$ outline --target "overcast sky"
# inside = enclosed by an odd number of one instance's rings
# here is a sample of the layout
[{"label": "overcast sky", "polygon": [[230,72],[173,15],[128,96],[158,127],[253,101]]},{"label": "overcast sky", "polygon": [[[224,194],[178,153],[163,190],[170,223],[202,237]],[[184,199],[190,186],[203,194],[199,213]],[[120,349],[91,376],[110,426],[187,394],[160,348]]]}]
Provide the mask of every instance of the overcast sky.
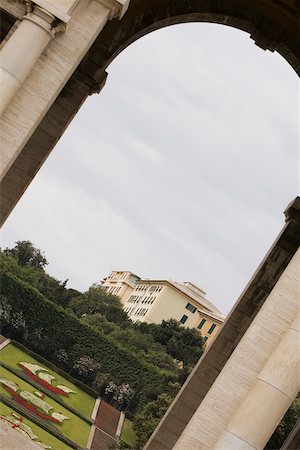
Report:
[{"label": "overcast sky", "polygon": [[107,83],[101,94],[90,97],[77,115],[3,227],[1,247],[10,247],[18,240],[30,240],[47,254],[49,273],[61,280],[69,278],[68,286],[83,290],[114,270],[129,270],[144,278],[169,279],[194,282],[206,290],[208,296],[225,314],[231,308],[284,224],[283,210],[297,194],[299,187],[299,116],[299,87],[297,75],[280,55],[261,51],[246,33],[224,26],[194,23],[169,27],[147,35],[122,52],[109,67]]}]

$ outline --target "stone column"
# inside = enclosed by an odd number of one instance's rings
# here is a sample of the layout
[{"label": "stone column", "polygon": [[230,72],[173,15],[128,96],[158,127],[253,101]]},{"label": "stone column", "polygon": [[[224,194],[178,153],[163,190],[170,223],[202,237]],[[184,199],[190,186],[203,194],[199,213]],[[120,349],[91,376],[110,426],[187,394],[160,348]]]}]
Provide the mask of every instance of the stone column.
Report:
[{"label": "stone column", "polygon": [[263,368],[260,372],[254,384],[229,423],[224,432],[220,437],[214,448],[216,450],[234,449],[241,450],[258,450],[263,449],[278,424],[300,389],[300,312],[283,339]]},{"label": "stone column", "polygon": [[21,23],[3,47],[0,53],[0,117],[5,110],[30,73],[36,62],[54,35],[52,24],[55,18],[52,14],[36,5],[32,12],[25,15]]},{"label": "stone column", "polygon": [[[281,378],[281,366],[289,363],[294,371],[295,358],[299,357],[299,351],[296,347],[298,341],[294,340],[292,345],[294,353],[286,363],[284,358],[289,354],[280,350],[286,341],[286,336],[292,324],[293,333],[295,327],[293,323],[299,312],[299,278],[300,248],[299,248],[269,294],[262,307],[254,319],[201,403],[174,446],[174,450],[212,450],[218,448],[237,450],[257,448],[240,439],[236,447],[232,444],[216,447],[217,443],[234,419],[239,415],[241,420],[255,423],[254,429],[260,426],[264,428],[267,417],[260,418],[260,424],[256,423],[260,408],[259,395],[254,388],[258,382],[258,378],[265,376],[264,368],[269,360],[277,364],[274,376]],[[272,433],[283,412],[287,409],[291,401],[293,391],[288,398],[284,396],[285,401],[281,403],[280,410],[276,412],[276,417],[271,419],[266,434]],[[252,394],[255,394],[256,403],[253,410],[242,419],[245,411],[239,411],[244,402],[252,398]],[[248,298],[248,302],[257,303],[257,296],[261,295],[259,290],[254,290],[252,296]],[[207,376],[213,371],[217,361],[212,361],[210,366],[206,367]],[[271,399],[274,391],[270,390]],[[269,409],[267,416],[271,413]],[[264,270],[269,270],[265,266]]]},{"label": "stone column", "polygon": [[[108,20],[121,19],[129,5],[129,0],[34,0],[39,7],[48,11],[57,19],[67,24],[64,33],[58,33],[48,44],[45,50],[39,56],[26,79],[6,108],[0,119],[0,184],[19,156],[27,142],[71,76],[77,68]],[[25,54],[19,60],[15,60],[16,70],[20,70]]]}]

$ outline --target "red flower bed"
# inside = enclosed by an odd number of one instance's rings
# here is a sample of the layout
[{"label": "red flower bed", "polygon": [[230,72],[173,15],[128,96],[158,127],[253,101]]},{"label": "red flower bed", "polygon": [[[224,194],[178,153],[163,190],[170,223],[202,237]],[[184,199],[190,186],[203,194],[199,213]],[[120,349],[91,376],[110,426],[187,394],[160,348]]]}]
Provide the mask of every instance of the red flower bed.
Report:
[{"label": "red flower bed", "polygon": [[53,417],[48,415],[41,412],[34,406],[29,403],[18,395],[17,393],[7,386],[4,386],[11,394],[15,399],[18,403],[22,404],[24,407],[38,415],[40,417],[46,420],[52,421],[56,423],[61,424],[61,422]]},{"label": "red flower bed", "polygon": [[53,386],[32,373],[30,370],[25,367],[20,363],[19,364],[19,365],[25,372],[29,377],[38,383],[42,386],[46,388],[52,392],[68,397],[68,393],[54,386]]}]

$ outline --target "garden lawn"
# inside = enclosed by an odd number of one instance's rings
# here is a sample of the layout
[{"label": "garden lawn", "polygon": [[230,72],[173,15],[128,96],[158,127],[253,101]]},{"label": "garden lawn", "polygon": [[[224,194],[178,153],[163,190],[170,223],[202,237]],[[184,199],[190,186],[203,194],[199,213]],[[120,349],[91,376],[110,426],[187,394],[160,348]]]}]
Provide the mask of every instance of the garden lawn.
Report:
[{"label": "garden lawn", "polygon": [[[68,446],[48,432],[41,428],[37,425],[29,420],[30,419],[25,418],[18,413],[17,414],[23,418],[22,423],[30,427],[32,431],[39,439],[39,441],[32,441],[35,442],[42,442],[43,444],[51,446],[53,450],[71,450],[71,447]],[[11,416],[11,414],[14,410],[8,406],[0,402],[0,414],[3,416]]]},{"label": "garden lawn", "polygon": [[[90,418],[93,410],[96,399],[84,392],[79,388],[69,381],[52,370],[50,368],[49,373],[54,376],[55,376],[55,380],[51,383],[56,386],[61,384],[66,386],[75,391],[77,394],[70,394],[69,397],[61,396],[62,400],[67,404],[71,406],[79,411],[84,415]],[[30,363],[37,364],[48,369],[48,367],[35,359],[31,356],[26,353],[11,343],[0,350],[0,361],[7,364],[16,369],[22,370],[18,363],[22,361]]]},{"label": "garden lawn", "polygon": [[136,443],[136,437],[133,428],[133,424],[130,420],[125,418],[120,438],[122,441],[134,448]]},{"label": "garden lawn", "polygon": [[[51,425],[55,427],[63,433],[67,437],[82,447],[86,447],[88,439],[90,429],[90,425],[68,410],[46,395],[43,400],[52,406],[54,408],[49,412],[59,412],[69,418],[61,424],[57,424],[52,421],[49,421],[49,425]],[[7,370],[4,367],[0,366],[0,377],[3,377],[19,385],[20,389],[33,393],[36,391],[36,388]],[[14,398],[0,383],[0,393],[4,395],[9,398]]]}]

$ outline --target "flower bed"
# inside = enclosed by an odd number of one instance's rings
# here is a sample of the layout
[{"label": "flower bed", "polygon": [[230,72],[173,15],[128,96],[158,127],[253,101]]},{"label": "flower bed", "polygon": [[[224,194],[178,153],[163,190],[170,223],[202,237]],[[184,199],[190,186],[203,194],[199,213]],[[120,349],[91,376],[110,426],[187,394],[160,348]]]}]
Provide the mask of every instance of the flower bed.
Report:
[{"label": "flower bed", "polygon": [[63,385],[56,386],[52,385],[52,381],[56,379],[55,377],[48,372],[48,370],[38,365],[36,365],[26,362],[19,362],[18,364],[25,372],[29,377],[38,383],[52,392],[68,397],[70,393],[75,393],[77,392]]},{"label": "flower bed", "polygon": [[[67,408],[84,419],[88,420],[91,416],[95,403],[95,397],[86,392],[78,385],[74,384],[72,377],[68,378],[68,375],[58,370],[51,364],[41,358],[30,351],[26,352],[26,348],[17,343],[18,347],[14,343],[10,343],[4,348],[0,350],[0,360],[2,365],[19,377],[35,386],[38,390],[38,385],[45,395],[48,390],[50,397]],[[30,377],[28,373],[18,364],[24,362],[41,367],[43,371],[55,377],[55,387],[63,391],[63,385],[73,391],[73,393],[69,392],[69,395],[58,394],[53,390],[43,386],[41,378],[36,379],[38,373],[33,374],[36,376]]]},{"label": "flower bed", "polygon": [[13,373],[9,371],[0,365],[0,390],[2,402],[6,402],[18,412],[26,415],[32,420],[36,421],[48,431],[60,439],[68,440],[77,444],[77,446],[82,448],[86,447],[91,425],[72,412],[68,410],[51,398],[46,395],[42,398],[43,394],[39,392],[36,388]]},{"label": "flower bed", "polygon": [[58,424],[64,423],[62,422],[69,418],[60,413],[52,412],[54,413],[49,414],[53,407],[38,396],[32,393],[25,390],[21,390],[19,386],[15,383],[8,379],[1,377],[0,379],[0,383],[13,397],[17,402],[23,405],[23,406],[43,419],[46,420],[52,421]]}]

